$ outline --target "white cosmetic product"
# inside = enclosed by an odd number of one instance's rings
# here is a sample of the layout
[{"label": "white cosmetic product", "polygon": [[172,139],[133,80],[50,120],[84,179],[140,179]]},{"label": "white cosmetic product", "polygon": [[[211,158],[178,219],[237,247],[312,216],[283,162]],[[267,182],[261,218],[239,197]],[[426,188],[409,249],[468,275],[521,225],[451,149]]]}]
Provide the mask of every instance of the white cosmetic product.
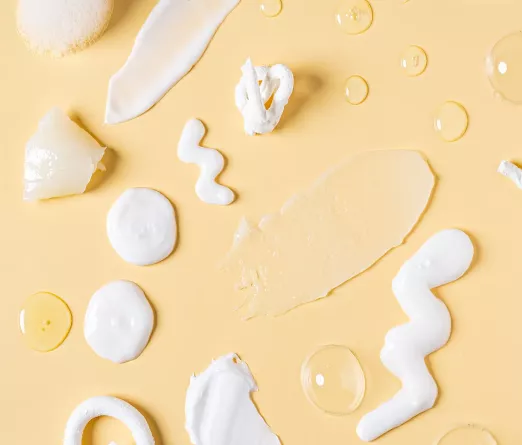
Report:
[{"label": "white cosmetic product", "polygon": [[364,441],[371,441],[408,421],[419,414],[433,407],[438,396],[438,388],[425,362],[425,357],[444,346],[449,339],[451,332],[451,316],[445,304],[432,293],[431,289],[441,286],[459,279],[470,267],[474,253],[474,248],[469,236],[460,230],[451,229],[440,232],[431,237],[402,267],[392,283],[392,289],[402,309],[410,317],[410,322],[394,328],[388,332],[385,338],[385,345],[381,352],[381,360],[387,369],[401,380],[402,388],[394,397],[363,417],[357,428],[358,437]]},{"label": "white cosmetic product", "polygon": [[84,334],[87,342],[96,354],[115,363],[124,363],[135,359],[143,352],[149,341],[154,324],[154,313],[146,297],[140,287],[131,282],[122,280],[112,282],[102,287],[92,296],[87,309],[84,322]]},{"label": "white cosmetic product", "polygon": [[512,163],[504,160],[500,164],[497,171],[501,174],[509,178],[515,183],[518,188],[522,189],[522,171],[519,167]]},{"label": "white cosmetic product", "polygon": [[[235,91],[235,98],[236,106],[243,115],[245,132],[250,135],[271,133],[278,124],[285,108],[293,91],[294,83],[294,78],[290,69],[284,65],[280,64],[271,66],[254,67],[249,58],[242,68],[243,75]],[[268,110],[265,105],[273,95],[273,100]]]},{"label": "white cosmetic product", "polygon": [[192,377],[187,391],[185,408],[186,418],[186,429],[189,434],[191,442],[196,445],[280,445],[280,440],[271,430],[257,410],[251,398],[251,392],[258,390],[254,380],[247,365],[234,354],[229,354],[214,361],[202,374]]},{"label": "white cosmetic product", "polygon": [[168,257],[174,249],[177,237],[177,228],[175,212],[173,207],[169,200],[160,193],[154,190],[146,188],[132,188],[125,191],[116,201],[111,208],[107,216],[107,232],[110,243],[121,258],[130,263],[141,266],[151,265],[159,262]]},{"label": "white cosmetic product", "polygon": [[[125,424],[130,430],[136,445],[154,445],[155,441],[145,418],[138,410],[128,403],[118,398],[106,396],[100,396],[91,398],[83,402],[75,408],[68,420],[65,431],[63,445],[82,445],[82,439],[83,433],[88,423],[93,419],[103,416],[107,416],[115,418]],[[110,445],[116,445],[113,441]]]},{"label": "white cosmetic product", "polygon": [[202,56],[218,28],[228,15],[238,4],[240,0],[159,0],[138,34],[130,56],[124,65],[110,80],[109,85],[105,122],[109,124],[117,124],[134,118],[144,113],[157,103],[171,88],[189,72]]},{"label": "white cosmetic product", "polygon": [[196,193],[200,200],[209,204],[224,205],[228,205],[234,201],[235,197],[233,191],[222,185],[216,183],[215,179],[223,170],[225,163],[224,159],[221,153],[214,149],[204,148],[199,145],[205,134],[205,128],[202,122],[196,119],[192,119],[185,124],[178,146],[178,157],[182,162],[196,164],[200,167],[201,171],[195,187]]}]

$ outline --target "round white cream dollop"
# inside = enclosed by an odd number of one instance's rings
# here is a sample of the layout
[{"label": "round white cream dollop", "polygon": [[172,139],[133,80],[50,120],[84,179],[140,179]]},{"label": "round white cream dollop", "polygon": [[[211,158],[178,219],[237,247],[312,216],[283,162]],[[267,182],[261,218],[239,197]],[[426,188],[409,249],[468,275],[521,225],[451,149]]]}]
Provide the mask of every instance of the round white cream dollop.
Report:
[{"label": "round white cream dollop", "polygon": [[84,334],[87,342],[97,355],[117,363],[123,363],[136,359],[143,351],[147,345],[154,325],[154,313],[150,304],[140,287],[134,283],[127,281],[120,280],[111,282],[101,288],[92,296],[87,309],[84,322]]},{"label": "round white cream dollop", "polygon": [[175,212],[173,206],[167,198],[157,191],[146,188],[132,188],[125,191],[116,201],[111,208],[107,216],[107,232],[110,243],[121,258],[130,263],[141,266],[151,265],[160,262],[171,254],[175,246],[177,235],[177,228]]}]

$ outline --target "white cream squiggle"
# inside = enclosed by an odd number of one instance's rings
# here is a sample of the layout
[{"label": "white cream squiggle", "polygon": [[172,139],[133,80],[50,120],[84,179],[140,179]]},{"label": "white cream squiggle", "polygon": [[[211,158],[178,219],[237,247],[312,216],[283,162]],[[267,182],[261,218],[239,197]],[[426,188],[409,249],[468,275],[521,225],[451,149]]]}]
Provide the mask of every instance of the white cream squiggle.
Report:
[{"label": "white cream squiggle", "polygon": [[[136,445],[154,445],[155,441],[145,418],[138,410],[128,403],[118,398],[107,396],[92,397],[78,405],[72,413],[67,423],[65,431],[63,445],[81,445],[83,433],[86,426],[92,419],[103,416],[107,416],[115,418],[125,424],[130,430]],[[113,441],[110,445],[116,445]]]},{"label": "white cream squiggle", "polygon": [[196,193],[200,200],[208,204],[227,205],[233,202],[235,198],[234,193],[227,187],[216,183],[215,179],[222,171],[224,167],[224,159],[221,153],[214,149],[204,148],[199,145],[205,134],[205,128],[202,122],[196,119],[192,119],[186,123],[178,145],[178,157],[183,162],[196,164],[200,167],[201,171],[200,175],[196,183]]},{"label": "white cream squiggle", "polygon": [[[236,106],[243,115],[245,132],[250,135],[271,133],[278,124],[285,108],[293,91],[294,83],[294,78],[290,69],[284,65],[280,64],[269,67],[254,67],[249,58],[242,68],[243,76],[236,87],[235,96]],[[265,105],[273,94],[273,101],[267,110]]]},{"label": "white cream squiggle", "polygon": [[468,236],[460,230],[452,229],[439,232],[429,239],[410,260],[403,265],[392,284],[393,291],[402,309],[410,317],[410,322],[394,328],[388,332],[385,338],[385,345],[381,352],[381,361],[389,371],[401,380],[402,388],[394,397],[363,417],[357,428],[357,434],[363,441],[371,441],[408,421],[417,415],[433,407],[438,395],[437,385],[425,364],[425,357],[444,346],[449,339],[451,332],[451,318],[447,307],[429,290],[457,280],[466,272],[471,264],[474,252],[473,244]]},{"label": "white cream squiggle", "polygon": [[519,167],[512,163],[504,160],[500,164],[497,171],[504,176],[505,176],[512,180],[517,186],[517,187],[522,189],[522,171]]}]

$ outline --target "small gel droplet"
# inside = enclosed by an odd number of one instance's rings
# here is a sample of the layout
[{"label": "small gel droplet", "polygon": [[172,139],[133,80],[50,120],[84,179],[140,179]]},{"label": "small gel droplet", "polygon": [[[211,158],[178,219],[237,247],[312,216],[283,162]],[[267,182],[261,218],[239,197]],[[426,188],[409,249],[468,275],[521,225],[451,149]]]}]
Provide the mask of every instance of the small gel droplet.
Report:
[{"label": "small gel droplet", "polygon": [[336,13],[335,18],[337,24],[345,33],[354,35],[355,34],[360,34],[366,31],[371,25],[373,21],[373,11],[370,3],[366,0],[344,0],[339,6]]},{"label": "small gel droplet", "polygon": [[446,433],[437,443],[437,445],[489,445],[496,445],[497,443],[495,439],[489,431],[483,428],[473,425],[467,425],[453,429]]},{"label": "small gel droplet", "polygon": [[409,46],[403,53],[401,57],[401,67],[406,75],[413,77],[418,76],[423,73],[426,69],[427,65],[427,56],[424,50],[417,46]]},{"label": "small gel droplet", "polygon": [[436,112],[434,122],[435,130],[443,140],[450,142],[458,140],[466,133],[468,126],[468,115],[466,110],[460,103],[449,101],[441,105]]},{"label": "small gel droplet", "polygon": [[282,10],[282,1],[280,0],[261,0],[260,7],[260,9],[265,16],[270,17],[274,17],[280,14]]},{"label": "small gel droplet", "polygon": [[357,75],[349,77],[346,81],[345,86],[345,93],[346,99],[350,104],[354,105],[358,105],[364,102],[367,97],[369,92],[369,88],[367,83],[365,79]]}]

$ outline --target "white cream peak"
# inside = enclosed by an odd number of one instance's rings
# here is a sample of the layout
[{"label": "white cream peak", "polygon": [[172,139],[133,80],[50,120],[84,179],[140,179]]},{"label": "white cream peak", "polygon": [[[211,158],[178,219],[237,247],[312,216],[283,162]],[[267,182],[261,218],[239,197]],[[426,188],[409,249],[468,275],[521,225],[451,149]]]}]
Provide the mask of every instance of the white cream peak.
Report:
[{"label": "white cream peak", "polygon": [[117,124],[134,118],[144,113],[157,103],[167,92],[189,72],[202,56],[218,28],[228,15],[238,4],[240,0],[159,0],[139,32],[130,56],[122,68],[110,78],[105,121],[109,124]]},{"label": "white cream peak", "polygon": [[507,177],[513,181],[518,188],[522,189],[522,170],[517,166],[509,161],[503,160],[500,164],[497,171],[501,174]]},{"label": "white cream peak", "polygon": [[77,125],[61,109],[54,107],[39,122],[37,131],[26,144],[25,153],[24,178],[24,200],[29,201],[39,200],[84,193],[95,171],[104,169],[101,161],[105,151],[91,135]]},{"label": "white cream peak", "polygon": [[280,445],[280,440],[271,430],[257,410],[251,398],[251,393],[257,389],[254,379],[247,365],[235,354],[229,354],[216,360],[200,375],[192,377],[187,391],[185,408],[186,418],[186,429],[193,445]]},{"label": "white cream peak", "polygon": [[[254,66],[249,58],[242,68],[242,76],[235,90],[235,104],[243,116],[245,132],[250,135],[271,133],[278,124],[293,91],[294,83],[293,73],[287,66],[280,64],[269,66]],[[268,109],[265,105],[273,95],[273,99]]]},{"label": "white cream peak", "polygon": [[183,130],[178,146],[178,156],[181,161],[185,163],[189,163],[198,165],[201,171],[195,187],[196,193],[200,200],[208,204],[223,205],[228,205],[234,201],[235,197],[233,191],[226,187],[217,183],[215,179],[223,170],[225,163],[223,156],[218,150],[201,147],[200,144],[205,134],[205,128],[202,122],[196,119],[192,119],[187,122]]},{"label": "white cream peak", "polygon": [[403,387],[394,397],[363,417],[357,428],[358,437],[364,441],[371,441],[408,421],[419,414],[433,407],[438,396],[438,387],[425,362],[425,357],[443,347],[449,339],[451,332],[451,317],[446,305],[432,293],[431,289],[441,286],[459,279],[471,266],[475,248],[467,234],[457,229],[449,229],[434,234],[402,267],[392,283],[392,289],[401,307],[411,320],[407,323],[393,328],[386,334],[384,347],[381,352],[381,360],[385,367],[401,381]]},{"label": "white cream peak", "polygon": [[[134,407],[129,403],[117,398],[108,396],[98,396],[86,400],[76,407],[70,416],[67,423],[65,431],[63,445],[82,445],[82,439],[84,431],[88,423],[93,419],[103,416],[108,416],[117,419],[126,425],[131,432],[136,445],[154,445],[154,438],[147,422],[143,415]],[[113,441],[111,444],[116,445]]]}]

